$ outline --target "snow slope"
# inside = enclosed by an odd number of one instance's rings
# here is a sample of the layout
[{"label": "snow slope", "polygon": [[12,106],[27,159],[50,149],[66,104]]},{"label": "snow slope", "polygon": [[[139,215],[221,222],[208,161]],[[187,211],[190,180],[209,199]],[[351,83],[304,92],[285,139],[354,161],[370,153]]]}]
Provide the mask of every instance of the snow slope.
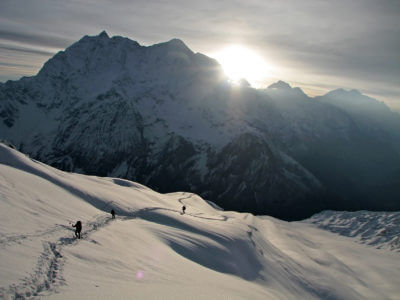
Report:
[{"label": "snow slope", "polygon": [[400,212],[374,212],[368,211],[346,212],[325,211],[311,217],[311,218],[306,221],[316,225],[320,228],[328,230],[346,236],[355,238],[358,242],[374,246],[379,249],[381,248],[400,252]]},{"label": "snow slope", "polygon": [[[134,182],[115,178],[103,178],[63,172],[31,159],[0,143],[0,298],[42,298],[79,299],[83,298],[154,299],[348,299],[396,299],[400,293],[400,271],[399,254],[355,243],[352,239],[321,230],[310,224],[299,222],[290,223],[271,218],[218,210],[195,194],[182,192],[160,194]],[[71,224],[80,219],[83,223],[83,239],[74,239]],[[117,220],[111,220],[109,212],[113,208],[117,211]],[[180,209],[184,203],[188,212],[183,216]]]}]

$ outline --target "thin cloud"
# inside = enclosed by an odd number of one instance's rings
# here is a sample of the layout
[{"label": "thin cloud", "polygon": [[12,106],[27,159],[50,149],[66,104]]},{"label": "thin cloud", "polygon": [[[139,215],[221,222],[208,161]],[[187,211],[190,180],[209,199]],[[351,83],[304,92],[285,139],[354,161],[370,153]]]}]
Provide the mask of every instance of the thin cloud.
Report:
[{"label": "thin cloud", "polygon": [[66,38],[55,36],[48,35],[44,35],[37,33],[27,33],[12,31],[0,30],[0,39],[32,45],[53,48],[65,48],[73,42]]},{"label": "thin cloud", "polygon": [[26,68],[33,67],[30,65],[24,64],[12,63],[0,62],[0,66],[11,67]]},{"label": "thin cloud", "polygon": [[55,53],[54,51],[50,51],[40,50],[29,48],[21,48],[17,47],[5,46],[0,45],[0,50],[5,50],[15,52],[21,52],[27,54],[34,54],[39,55],[46,56],[46,57],[54,55]]}]

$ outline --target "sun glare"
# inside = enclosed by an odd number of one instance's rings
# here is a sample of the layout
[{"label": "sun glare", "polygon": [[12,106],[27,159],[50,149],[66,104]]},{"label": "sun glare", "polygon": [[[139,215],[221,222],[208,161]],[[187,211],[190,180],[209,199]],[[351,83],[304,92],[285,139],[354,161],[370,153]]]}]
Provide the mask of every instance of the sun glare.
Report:
[{"label": "sun glare", "polygon": [[226,75],[234,82],[238,82],[242,77],[248,81],[253,85],[262,80],[263,78],[268,76],[269,68],[267,64],[264,59],[251,50],[245,47],[238,45],[232,45],[218,52],[213,55],[218,61],[221,65]]}]

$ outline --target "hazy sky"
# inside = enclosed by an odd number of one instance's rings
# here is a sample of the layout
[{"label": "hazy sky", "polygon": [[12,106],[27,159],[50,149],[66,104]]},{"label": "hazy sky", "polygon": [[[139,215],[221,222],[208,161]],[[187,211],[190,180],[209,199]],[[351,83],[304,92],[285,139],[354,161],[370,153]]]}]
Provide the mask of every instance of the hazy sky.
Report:
[{"label": "hazy sky", "polygon": [[181,39],[195,52],[211,55],[232,44],[240,44],[254,51],[275,67],[260,85],[266,86],[280,78],[294,86],[302,87],[308,94],[315,95],[340,87],[357,89],[366,94],[385,101],[391,107],[400,111],[400,0],[338,0],[334,1],[312,0],[244,0],[240,1],[224,0],[215,1],[205,0],[201,1],[181,0],[176,1],[94,0],[0,0],[0,81],[36,74],[45,61],[58,51],[65,48],[85,35],[96,35],[105,29],[110,36],[117,35],[126,36],[146,46],[176,38]]}]

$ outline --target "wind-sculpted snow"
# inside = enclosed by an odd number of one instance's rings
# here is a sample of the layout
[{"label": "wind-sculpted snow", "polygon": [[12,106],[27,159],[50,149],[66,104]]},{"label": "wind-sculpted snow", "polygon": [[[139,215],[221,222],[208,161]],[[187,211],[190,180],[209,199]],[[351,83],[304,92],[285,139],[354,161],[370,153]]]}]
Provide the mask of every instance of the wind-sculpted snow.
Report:
[{"label": "wind-sculpted snow", "polygon": [[322,229],[328,230],[341,235],[351,237],[361,243],[370,245],[380,249],[387,249],[400,252],[400,212],[373,212],[369,211],[347,212],[324,211],[311,217],[305,222],[310,222]]},{"label": "wind-sculpted snow", "polygon": [[[185,192],[160,194],[142,185],[119,178],[103,178],[63,172],[36,161],[4,145],[0,145],[0,299],[93,299],[131,299],[213,299],[218,298],[245,299],[396,299],[400,291],[400,273],[398,253],[376,249],[358,244],[303,222],[289,223],[269,217],[261,217],[215,208],[196,194]],[[72,226],[78,219],[83,223],[82,239],[75,239]],[[111,219],[110,208],[116,210],[116,219]],[[186,205],[186,213],[182,212],[182,205]]]}]

